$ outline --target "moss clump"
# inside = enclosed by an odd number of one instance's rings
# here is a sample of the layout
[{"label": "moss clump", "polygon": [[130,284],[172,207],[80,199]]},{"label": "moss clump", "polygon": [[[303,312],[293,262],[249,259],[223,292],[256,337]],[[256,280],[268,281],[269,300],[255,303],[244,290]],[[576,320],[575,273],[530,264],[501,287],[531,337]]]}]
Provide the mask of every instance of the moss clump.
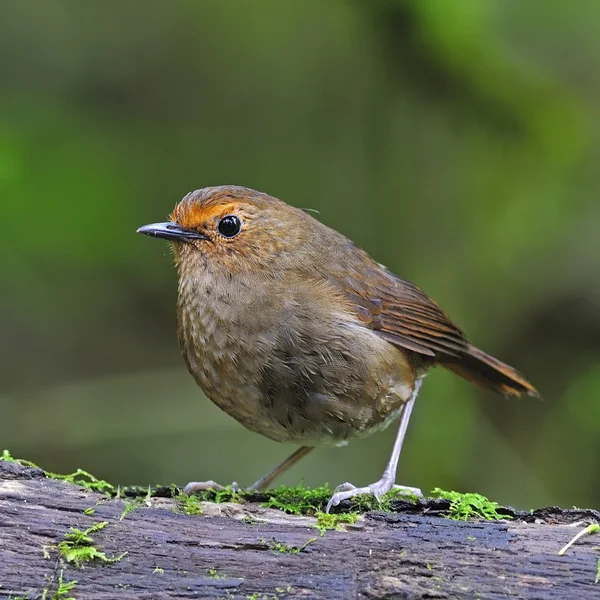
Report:
[{"label": "moss clump", "polygon": [[267,501],[263,503],[263,507],[273,508],[278,509],[290,514],[303,515],[313,515],[324,510],[332,494],[328,486],[323,486],[311,489],[299,485],[294,487],[282,486],[264,493],[269,496]]},{"label": "moss clump", "polygon": [[462,493],[435,488],[431,493],[435,497],[450,500],[450,506],[446,516],[451,519],[465,521],[471,519],[499,520],[511,518],[509,515],[500,514],[497,510],[500,506],[498,503],[491,501],[485,496],[475,493]]},{"label": "moss clump", "polygon": [[[290,514],[311,516],[323,511],[332,494],[328,486],[324,486],[310,489],[298,484],[298,486],[281,486],[261,493],[262,496],[267,498],[261,505],[267,508],[274,508]],[[234,489],[230,485],[221,490],[208,490],[195,492],[193,497],[199,500],[218,503],[227,502],[238,502],[256,495],[257,493]],[[182,499],[184,494],[175,494],[176,499]]]},{"label": "moss clump", "polygon": [[303,551],[310,544],[316,541],[318,539],[313,537],[306,541],[306,543],[301,546],[293,546],[273,539],[269,541],[267,540],[261,540],[261,543],[265,545],[275,553],[297,554]]},{"label": "moss clump", "polygon": [[277,587],[275,588],[275,592],[280,594],[285,593],[292,593],[295,591],[294,590],[291,585],[287,585],[284,589],[284,587]]},{"label": "moss clump", "polygon": [[0,461],[10,462],[19,464],[23,466],[38,468],[33,462],[22,459],[17,459],[13,457],[7,449],[4,449],[0,457]]},{"label": "moss clump", "polygon": [[144,504],[139,500],[125,500],[124,503],[124,507],[122,512],[119,518],[120,521],[124,520],[127,516],[139,508]]},{"label": "moss clump", "polygon": [[361,494],[351,498],[352,507],[353,511],[360,512],[366,512],[376,510],[389,512],[393,512],[392,502],[400,501],[416,503],[419,498],[414,494],[402,489],[393,489],[388,492],[378,499],[372,494]]},{"label": "moss clump", "polygon": [[315,515],[317,519],[316,526],[319,530],[322,537],[327,530],[343,530],[342,524],[353,524],[361,517],[357,512],[345,513],[337,513],[333,514],[331,513],[317,512]]},{"label": "moss clump", "polygon": [[66,582],[63,579],[63,571],[61,571],[58,578],[58,586],[56,592],[51,596],[51,600],[75,600],[75,598],[69,595],[77,583],[77,580],[73,580]]},{"label": "moss clump", "polygon": [[[170,497],[177,501],[179,511],[189,515],[200,515],[202,511],[200,503],[204,501],[217,503],[238,502],[245,498],[255,496],[254,492],[241,491],[230,485],[218,490],[211,489],[197,492],[190,496],[183,494],[175,484],[168,486],[152,486],[148,487],[130,486],[123,488],[97,478],[83,469],[77,469],[74,473],[63,475],[49,472],[45,473],[50,478],[63,481],[102,493],[109,497],[119,498],[125,495],[140,499],[143,493],[147,501],[154,496]],[[331,490],[326,486],[310,489],[300,485],[292,487],[284,486],[263,493],[268,498],[264,506],[278,509],[291,514],[306,515],[313,515],[324,509],[331,496]],[[0,456],[0,460],[18,463],[24,466],[39,468],[33,462],[14,458],[7,449]],[[128,501],[121,516],[122,519],[141,504],[132,504]],[[91,508],[85,513],[91,516],[93,508]]]},{"label": "moss clump", "polygon": [[88,472],[78,468],[74,473],[63,475],[53,473],[45,471],[46,476],[52,479],[60,480],[98,492],[102,493],[110,497],[117,495],[117,488],[108,482],[97,478]]},{"label": "moss clump", "polygon": [[208,578],[209,577],[213,579],[222,579],[226,578],[226,576],[220,573],[218,569],[216,568],[209,568],[207,571]]},{"label": "moss clump", "polygon": [[41,590],[29,593],[25,596],[14,596],[10,593],[7,600],[77,600],[72,596],[70,595],[73,589],[77,585],[77,580],[64,581],[63,576],[63,571],[61,570],[58,576],[56,590],[52,594],[52,589],[54,586],[54,576],[47,575],[48,584]]},{"label": "moss clump", "polygon": [[[359,495],[351,499],[351,510],[346,512],[338,512],[335,517],[325,515],[324,511],[333,493],[327,485],[311,489],[299,485],[295,486],[281,486],[260,494],[265,500],[261,506],[276,509],[295,515],[317,516],[318,520],[317,527],[322,531],[329,529],[338,529],[341,524],[356,522],[356,514],[374,510],[393,512],[395,502],[417,502],[417,497],[401,489],[393,489],[379,499],[370,494]],[[146,501],[154,497],[170,497],[177,501],[179,511],[188,515],[202,515],[201,501],[218,503],[229,502],[239,502],[245,499],[256,499],[257,493],[239,490],[230,485],[218,490],[200,491],[191,496],[181,493],[177,486],[153,486],[146,488],[132,486],[121,488],[97,478],[83,469],[77,469],[74,473],[63,475],[46,472],[48,477],[83,487],[103,494],[109,497],[118,498],[123,495],[140,499],[144,494]],[[476,518],[495,520],[510,518],[497,512],[499,505],[478,494],[470,493],[464,494],[435,488],[432,493],[435,497],[448,499],[451,503],[447,516],[452,519],[461,520]],[[0,461],[14,462],[24,466],[39,468],[33,462],[14,458],[7,449],[0,456]],[[141,504],[128,501],[121,516],[121,520]],[[88,515],[93,514],[93,507],[83,511]],[[339,517],[343,514],[349,516]]]},{"label": "moss clump", "polygon": [[[97,478],[88,472],[78,468],[75,472],[66,475],[62,475],[46,471],[45,474],[48,478],[65,481],[110,496],[116,495],[117,489],[111,484],[105,481]],[[30,461],[22,459],[17,459],[12,456],[9,451],[5,449],[0,456],[0,460],[9,462],[13,462],[27,467],[40,468],[34,463]]]},{"label": "moss clump", "polygon": [[112,563],[120,561],[128,552],[125,552],[119,555],[113,557],[109,557],[103,552],[96,548],[94,541],[91,534],[101,530],[108,525],[108,521],[102,521],[83,531],[72,527],[65,535],[63,541],[60,542],[57,547],[63,559],[79,568],[83,567],[85,563],[96,561],[107,563]]},{"label": "moss clump", "polygon": [[200,498],[194,495],[189,495],[181,493],[175,496],[174,498],[177,502],[177,507],[178,511],[182,513],[190,516],[194,516],[201,515],[203,511],[202,512],[201,502]]}]

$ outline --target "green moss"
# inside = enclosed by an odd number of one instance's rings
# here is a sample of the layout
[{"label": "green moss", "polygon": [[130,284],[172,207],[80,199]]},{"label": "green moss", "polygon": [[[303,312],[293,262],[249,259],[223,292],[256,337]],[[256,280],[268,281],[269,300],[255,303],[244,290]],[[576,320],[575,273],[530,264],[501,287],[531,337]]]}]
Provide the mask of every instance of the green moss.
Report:
[{"label": "green moss", "polygon": [[412,502],[414,503],[418,501],[418,497],[401,489],[393,489],[378,499],[372,494],[361,494],[356,496],[351,499],[352,506],[352,510],[358,512],[366,512],[376,510],[389,512],[393,512],[392,502],[399,501]]},{"label": "green moss", "polygon": [[0,461],[12,462],[16,462],[16,460],[15,460],[7,449],[4,449],[1,455],[0,456]]},{"label": "green moss", "polygon": [[77,580],[72,580],[66,583],[63,579],[63,571],[61,571],[58,578],[58,587],[55,593],[51,596],[51,600],[75,600],[75,598],[70,596],[71,591],[75,586],[77,584]]},{"label": "green moss", "polygon": [[101,530],[109,524],[106,520],[95,524],[86,530],[82,530],[71,527],[57,547],[62,558],[69,563],[73,563],[76,567],[81,568],[87,563],[94,561],[108,563],[112,563],[120,561],[128,552],[125,552],[119,555],[113,557],[109,557],[95,546],[91,534]]},{"label": "green moss", "polygon": [[37,465],[30,461],[22,459],[17,459],[13,457],[7,449],[4,449],[0,457],[0,461],[12,462],[25,466],[29,467],[38,468]]},{"label": "green moss", "polygon": [[226,577],[226,576],[220,573],[217,568],[210,568],[207,570],[207,574],[210,578],[217,579],[222,579]]},{"label": "green moss", "polygon": [[[318,512],[323,511],[332,494],[331,490],[326,486],[310,489],[298,484],[298,486],[283,486],[264,492],[267,499],[262,505],[264,507],[277,509],[290,514],[303,515],[314,515]],[[221,490],[208,490],[195,492],[193,497],[201,501],[216,502],[237,502],[256,495],[254,492],[250,492],[234,490],[230,485]],[[186,495],[180,494],[175,494],[176,499],[183,499]]]},{"label": "green moss", "polygon": [[592,523],[584,529],[578,532],[564,547],[559,550],[558,555],[562,555],[577,541],[582,537],[589,534],[594,534],[600,532],[600,525],[596,523]]},{"label": "green moss", "polygon": [[[257,592],[246,596],[246,600],[280,600],[278,594]],[[291,586],[287,586],[287,588],[275,588],[275,591],[279,593],[290,593],[286,590],[292,590]],[[234,596],[226,596],[225,600],[234,600]]]},{"label": "green moss", "polygon": [[490,500],[484,496],[476,493],[460,493],[453,491],[446,491],[436,487],[432,492],[433,497],[449,499],[451,503],[448,512],[446,516],[451,519],[464,521],[471,519],[500,520],[510,518],[510,516],[498,513],[499,504]]},{"label": "green moss", "polygon": [[[317,526],[321,532],[330,529],[338,529],[341,523],[355,523],[357,514],[374,510],[393,511],[393,503],[397,501],[417,502],[418,498],[399,489],[392,490],[379,499],[370,494],[355,496],[351,501],[351,511],[330,516],[325,515],[324,510],[333,492],[327,485],[311,489],[299,486],[283,486],[263,492],[267,499],[261,506],[277,509],[290,514],[316,516],[318,520]],[[510,518],[497,512],[499,505],[478,494],[462,494],[437,488],[433,492],[433,496],[450,500],[451,504],[447,517],[458,520],[466,520],[470,518],[480,518],[491,520]],[[170,487],[171,496],[177,503],[177,509],[187,515],[202,515],[201,502],[238,502],[256,495],[252,492],[239,491],[228,486],[221,490],[208,490],[198,492],[191,496],[179,492],[177,487],[173,483]],[[146,491],[146,501],[158,492],[162,497],[165,491],[164,487],[135,488],[131,487],[121,489],[79,468],[74,473],[63,475],[47,472],[46,476],[102,493],[110,497],[120,497],[125,489],[128,495],[136,495],[140,497]],[[30,461],[15,459],[7,449],[0,456],[0,460],[15,462],[25,466],[38,467]],[[138,501],[127,501],[121,519],[141,505]],[[243,521],[250,524],[255,524],[251,517],[245,517]],[[93,514],[93,507],[83,512],[89,515]],[[341,518],[342,514],[349,515]]]},{"label": "green moss", "polygon": [[315,526],[319,529],[321,535],[324,535],[326,530],[342,530],[341,525],[345,523],[348,524],[353,524],[359,519],[360,515],[354,512],[348,513],[338,513],[334,514],[321,512],[320,511],[316,513],[317,522]]},{"label": "green moss", "polygon": [[63,571],[61,570],[58,576],[56,592],[52,593],[52,589],[54,586],[54,576],[46,576],[48,583],[42,590],[34,592],[33,596],[29,594],[26,596],[14,596],[10,593],[7,600],[77,600],[73,597],[69,595],[77,583],[77,580],[73,580],[66,582],[63,578]]},{"label": "green moss", "polygon": [[117,492],[117,488],[106,481],[98,479],[88,472],[78,468],[76,471],[70,474],[64,475],[57,474],[45,471],[46,476],[52,479],[60,480],[98,492],[102,493],[108,496],[114,496]]},{"label": "green moss", "polygon": [[239,490],[235,490],[231,485],[227,485],[223,490],[214,491],[214,497],[211,501],[216,503],[233,502],[238,502],[240,498]]},{"label": "green moss", "polygon": [[265,493],[270,497],[263,505],[265,507],[278,509],[290,514],[303,515],[313,515],[324,510],[332,494],[328,486],[323,486],[311,489],[299,485],[291,487],[287,486],[281,486]]},{"label": "green moss", "polygon": [[124,507],[119,519],[121,521],[127,517],[131,513],[142,506],[142,503],[138,500],[124,500]]},{"label": "green moss", "polygon": [[262,539],[261,543],[265,545],[274,552],[276,553],[297,554],[302,551],[310,544],[316,541],[318,539],[316,538],[310,538],[306,543],[299,547],[290,545],[286,543],[280,542],[274,539],[270,540],[270,541]]},{"label": "green moss", "polygon": [[597,562],[597,569],[596,573],[595,582],[596,584],[600,582],[600,557]]},{"label": "green moss", "polygon": [[[115,496],[117,489],[113,485],[103,480],[98,479],[88,472],[82,469],[78,469],[71,474],[63,475],[45,471],[45,475],[51,479],[60,480],[111,496]],[[0,460],[9,462],[13,462],[21,465],[36,468],[40,468],[34,463],[30,461],[22,459],[17,459],[12,456],[9,451],[5,449],[0,456]]]},{"label": "green moss", "polygon": [[[333,492],[327,485],[311,489],[299,485],[297,486],[283,486],[264,492],[267,499],[263,504],[264,507],[274,508],[290,514],[313,516],[323,512]],[[146,499],[152,498],[158,488],[164,494],[164,488],[159,486],[144,488],[133,486],[122,488],[99,479],[83,469],[77,469],[74,473],[63,475],[45,472],[49,478],[60,480],[105,494],[109,497],[120,498],[124,493],[140,497],[146,491]],[[213,490],[197,491],[191,497],[181,493],[175,484],[171,484],[170,489],[171,497],[177,501],[180,510],[186,514],[193,515],[201,514],[200,502],[204,501],[217,503],[230,502],[238,502],[255,495],[255,493],[237,490],[230,485],[221,490]],[[398,499],[407,500],[417,499],[398,490],[392,490],[379,501],[371,495],[356,496],[353,500],[353,512],[363,512],[371,510],[392,510],[391,502]],[[26,466],[37,467],[33,462],[13,458],[8,450],[4,450],[0,459],[18,463]],[[123,518],[136,507],[127,504]]]},{"label": "green moss", "polygon": [[201,515],[202,513],[201,502],[200,498],[194,495],[189,495],[181,493],[174,497],[177,503],[177,507],[178,511],[184,514],[192,516]]},{"label": "green moss", "polygon": [[276,593],[293,593],[294,591],[293,587],[291,585],[287,585],[284,589],[284,587],[276,587],[275,589]]},{"label": "green moss", "polygon": [[242,523],[253,526],[253,525],[257,525],[261,521],[249,514],[245,514],[240,520]]},{"label": "green moss", "polygon": [[[309,489],[301,485],[293,487],[284,486],[265,492],[270,499],[262,505],[266,507],[275,508],[288,513],[312,516],[323,512],[333,493],[329,487],[325,486]],[[393,489],[378,500],[371,494],[358,495],[351,499],[352,507],[349,514],[366,512],[373,510],[382,510],[390,512],[393,510],[392,503],[399,500],[415,502],[419,499],[413,494],[407,494],[403,489]]]}]

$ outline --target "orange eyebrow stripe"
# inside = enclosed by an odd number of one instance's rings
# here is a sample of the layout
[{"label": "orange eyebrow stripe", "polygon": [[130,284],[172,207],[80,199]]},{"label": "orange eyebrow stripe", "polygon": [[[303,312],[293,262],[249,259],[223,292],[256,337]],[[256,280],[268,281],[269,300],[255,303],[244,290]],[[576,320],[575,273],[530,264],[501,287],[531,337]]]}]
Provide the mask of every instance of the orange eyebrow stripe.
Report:
[{"label": "orange eyebrow stripe", "polygon": [[220,218],[225,215],[235,212],[236,203],[231,202],[227,202],[205,206],[197,202],[187,202],[181,201],[175,208],[171,216],[171,220],[175,221],[182,227],[186,229],[195,229],[209,221]]}]

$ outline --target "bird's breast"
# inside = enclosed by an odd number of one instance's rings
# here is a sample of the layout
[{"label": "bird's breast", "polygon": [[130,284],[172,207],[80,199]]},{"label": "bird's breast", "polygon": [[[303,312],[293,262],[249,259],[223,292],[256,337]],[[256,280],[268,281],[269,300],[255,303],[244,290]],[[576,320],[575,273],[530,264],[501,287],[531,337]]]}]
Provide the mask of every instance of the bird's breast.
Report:
[{"label": "bird's breast", "polygon": [[189,371],[208,397],[223,410],[244,424],[252,422],[260,412],[260,393],[255,384],[255,370],[258,363],[251,350],[255,345],[254,336],[242,325],[247,317],[248,307],[234,294],[221,289],[207,277],[207,281],[189,281],[180,284],[177,313],[178,335],[181,350]]},{"label": "bird's breast", "polygon": [[180,281],[178,305],[178,333],[181,350],[189,370],[209,398],[222,409],[248,428],[274,440],[306,444],[328,443],[339,444],[352,437],[363,435],[387,425],[395,417],[412,392],[415,374],[404,353],[362,326],[343,311],[315,305],[314,299],[297,289],[290,295],[289,290],[251,289],[242,282],[220,286],[208,276],[200,280]]}]

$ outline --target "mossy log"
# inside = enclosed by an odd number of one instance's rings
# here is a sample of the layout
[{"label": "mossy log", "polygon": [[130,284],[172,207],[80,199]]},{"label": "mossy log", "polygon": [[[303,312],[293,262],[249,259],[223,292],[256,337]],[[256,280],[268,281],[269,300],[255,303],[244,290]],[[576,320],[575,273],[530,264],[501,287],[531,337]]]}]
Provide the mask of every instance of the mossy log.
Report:
[{"label": "mossy log", "polygon": [[[512,512],[513,519],[499,522],[458,522],[439,516],[440,502],[401,503],[395,513],[371,512],[343,530],[330,530],[321,535],[312,517],[294,516],[261,507],[260,502],[202,504],[202,515],[192,516],[178,512],[176,500],[152,498],[131,512],[126,501],[108,498],[84,488],[45,477],[42,470],[0,460],[0,598],[110,600],[191,598],[268,599],[438,598],[483,599],[600,599],[600,583],[596,584],[600,540],[591,535],[583,537],[561,557],[557,551],[586,525],[600,516],[594,511],[546,509],[528,513]],[[93,546],[108,559],[96,558],[78,568],[58,548],[71,528],[85,530],[100,522],[109,523],[93,533]]]}]

